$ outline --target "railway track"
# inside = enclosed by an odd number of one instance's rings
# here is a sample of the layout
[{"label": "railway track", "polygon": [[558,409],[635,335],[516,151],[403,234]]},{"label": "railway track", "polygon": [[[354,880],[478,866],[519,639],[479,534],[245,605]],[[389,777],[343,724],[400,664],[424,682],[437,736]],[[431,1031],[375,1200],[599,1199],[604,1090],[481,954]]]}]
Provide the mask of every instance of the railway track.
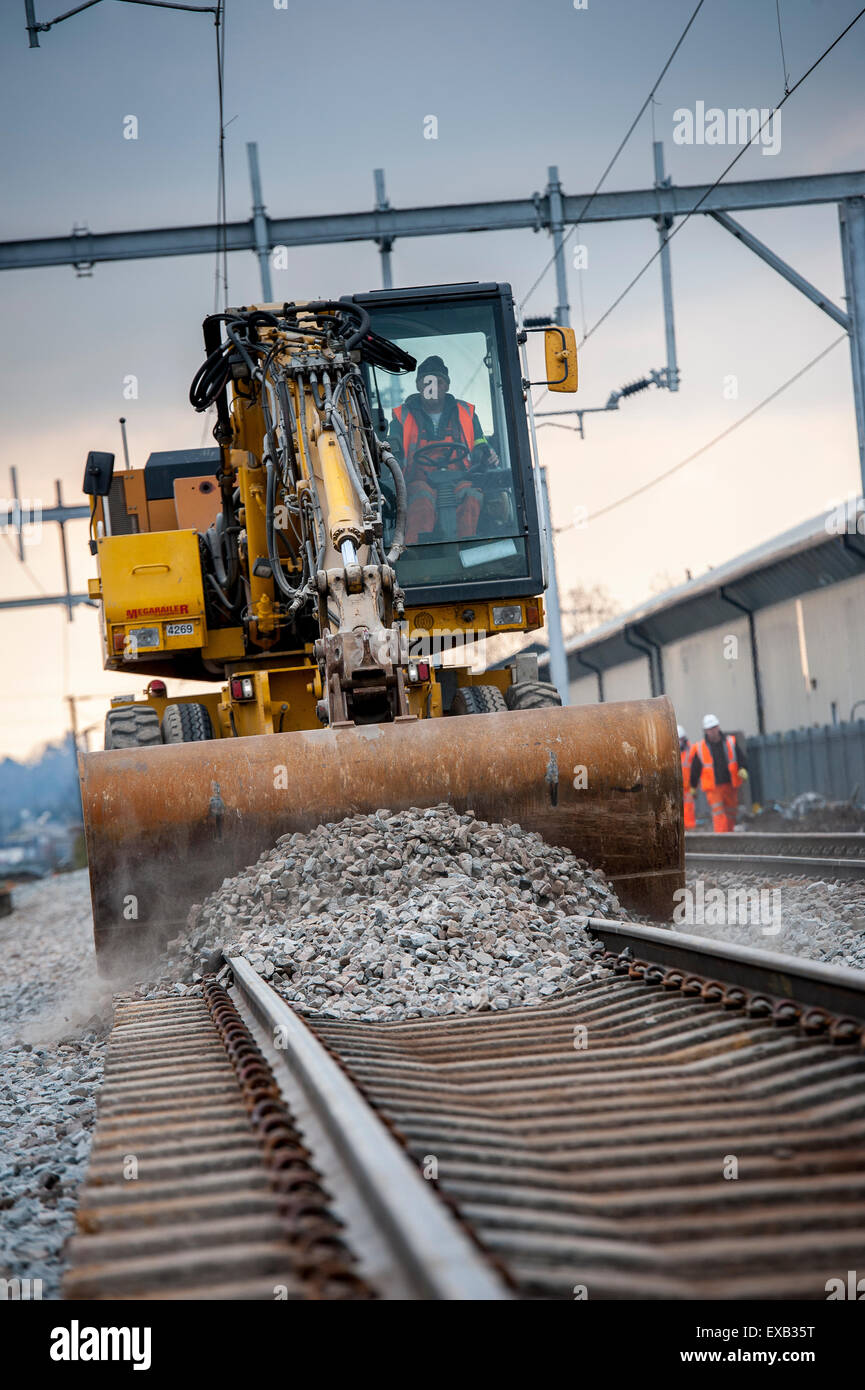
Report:
[{"label": "railway track", "polygon": [[689,831],[685,836],[686,864],[691,868],[725,870],[844,880],[865,878],[865,833],[816,833],[798,832],[770,833],[736,832],[720,835]]},{"label": "railway track", "polygon": [[231,961],[230,992],[210,980],[203,998],[120,1003],[110,1045],[105,1087],[65,1288],[67,1298],[107,1298],[748,1299],[826,1299],[825,1282],[865,1263],[865,981],[859,973],[642,927],[592,920],[597,963],[607,969],[538,1006],[467,1016],[379,1024],[300,1017],[242,960]]}]

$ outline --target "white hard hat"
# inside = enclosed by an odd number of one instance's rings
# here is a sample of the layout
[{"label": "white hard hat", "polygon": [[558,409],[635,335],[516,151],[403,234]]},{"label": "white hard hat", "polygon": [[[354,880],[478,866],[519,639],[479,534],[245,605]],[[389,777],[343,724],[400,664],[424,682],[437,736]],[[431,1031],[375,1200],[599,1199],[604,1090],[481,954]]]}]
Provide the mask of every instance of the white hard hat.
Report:
[{"label": "white hard hat", "polygon": [[681,724],[677,724],[677,732],[679,739],[686,738],[687,734],[685,728]]},{"label": "white hard hat", "polygon": [[720,727],[720,722],[716,716],[712,714],[706,714],[703,719],[702,724],[703,729],[706,730],[713,728]]}]

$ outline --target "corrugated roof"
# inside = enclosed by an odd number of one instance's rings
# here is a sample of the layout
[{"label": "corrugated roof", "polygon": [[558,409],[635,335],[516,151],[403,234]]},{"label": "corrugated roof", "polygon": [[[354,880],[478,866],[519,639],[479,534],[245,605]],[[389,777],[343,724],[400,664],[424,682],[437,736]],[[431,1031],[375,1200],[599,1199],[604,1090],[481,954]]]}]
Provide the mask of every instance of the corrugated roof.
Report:
[{"label": "corrugated roof", "polygon": [[643,639],[663,645],[729,621],[739,604],[746,610],[757,611],[821,587],[865,573],[865,536],[856,532],[856,523],[865,530],[865,512],[861,501],[852,504],[845,534],[835,534],[845,523],[845,514],[821,514],[684,584],[658,595],[592,630],[566,642],[571,677],[576,680],[587,673],[579,657],[605,670],[637,657],[634,644]]}]

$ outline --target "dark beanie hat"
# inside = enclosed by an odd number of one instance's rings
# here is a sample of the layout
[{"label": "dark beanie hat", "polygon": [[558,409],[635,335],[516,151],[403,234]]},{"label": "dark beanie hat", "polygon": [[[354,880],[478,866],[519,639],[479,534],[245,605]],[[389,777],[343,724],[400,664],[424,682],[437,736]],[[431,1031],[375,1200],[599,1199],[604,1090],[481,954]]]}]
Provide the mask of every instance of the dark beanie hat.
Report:
[{"label": "dark beanie hat", "polygon": [[450,379],[448,371],[441,357],[433,355],[427,358],[418,366],[417,373],[417,377],[425,377],[429,375],[433,375],[445,379],[449,385]]}]

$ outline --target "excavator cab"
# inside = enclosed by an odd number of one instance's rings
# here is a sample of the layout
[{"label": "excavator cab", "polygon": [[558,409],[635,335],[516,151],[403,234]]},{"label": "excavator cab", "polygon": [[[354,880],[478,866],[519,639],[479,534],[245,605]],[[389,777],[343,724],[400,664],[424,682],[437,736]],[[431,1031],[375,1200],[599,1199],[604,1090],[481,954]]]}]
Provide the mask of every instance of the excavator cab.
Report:
[{"label": "excavator cab", "polygon": [[[408,493],[406,548],[397,565],[397,575],[409,606],[539,594],[544,588],[537,501],[532,472],[512,294],[509,285],[474,283],[428,289],[393,290],[353,296],[368,311],[374,332],[394,343],[418,363],[415,373],[394,373],[368,362],[363,366],[376,434],[389,444],[404,471]],[[391,534],[395,515],[393,488],[385,481],[384,517]]]}]

